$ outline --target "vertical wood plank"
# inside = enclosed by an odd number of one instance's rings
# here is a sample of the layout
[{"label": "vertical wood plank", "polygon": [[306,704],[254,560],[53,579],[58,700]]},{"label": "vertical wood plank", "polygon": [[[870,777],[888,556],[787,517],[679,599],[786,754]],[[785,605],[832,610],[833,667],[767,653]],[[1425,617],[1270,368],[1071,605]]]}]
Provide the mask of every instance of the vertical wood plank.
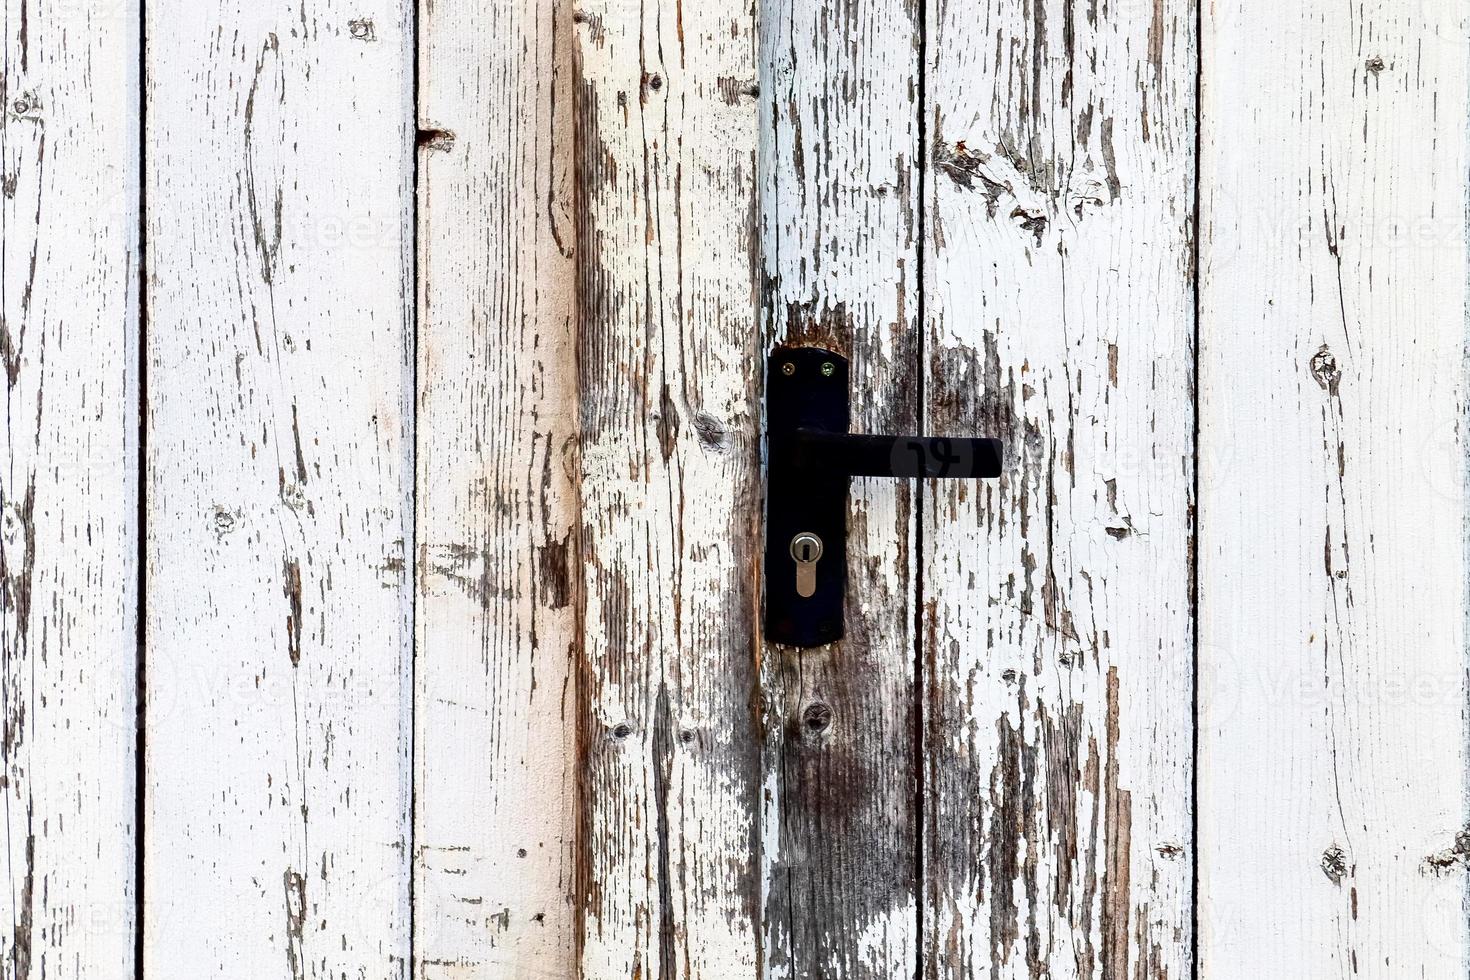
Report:
[{"label": "vertical wood plank", "polygon": [[936,485],[925,513],[923,568],[925,637],[926,977],[1183,977],[1191,970],[1192,409],[1195,13],[1188,0],[1087,6],[1051,0],[973,4],[936,0],[930,6],[927,118],[930,158],[926,237],[926,426],[931,433],[996,434],[1006,441],[1006,470],[998,482]]},{"label": "vertical wood plank", "polygon": [[758,362],[755,159],[757,136],[755,17],[746,1],[585,0],[575,6],[581,463],[581,568],[585,628],[578,691],[580,797],[577,896],[583,977],[600,979],[638,976],[716,979],[757,974],[757,813],[759,742],[753,713],[759,521],[757,368]]},{"label": "vertical wood plank", "polygon": [[[765,931],[770,977],[883,978],[914,975],[917,960],[917,811],[914,746],[913,547],[915,524],[912,487],[900,480],[854,480],[849,525],[847,637],[832,647],[804,652],[767,647],[762,662],[767,745],[763,820]],[[828,5],[769,0],[762,3],[762,227],[766,283],[764,331],[772,342],[819,345],[846,353],[852,360],[854,432],[907,433],[917,428],[917,325],[918,5],[904,0],[848,0]]]},{"label": "vertical wood plank", "polygon": [[153,0],[147,5],[148,395],[145,968],[150,976],[404,977],[407,972],[410,593],[405,568],[411,549],[411,378],[412,20],[409,3]]},{"label": "vertical wood plank", "polygon": [[576,975],[572,909],[575,715],[569,668],[577,634],[575,544],[576,393],[571,155],[571,8],[561,0],[514,4],[438,0],[421,4],[418,494],[415,900],[417,978],[561,978]]},{"label": "vertical wood plank", "polygon": [[0,968],[6,977],[132,977],[135,919],[134,846],[137,629],[138,399],[139,14],[136,2],[79,4],[56,0],[7,0],[3,7],[3,77],[0,81],[0,353],[5,368],[6,418],[0,437],[0,705],[4,725],[0,746],[4,806],[5,918],[0,930]]},{"label": "vertical wood plank", "polygon": [[1462,5],[1361,0],[1350,5],[1232,0],[1206,7],[1202,152],[1201,561],[1200,875],[1202,976],[1216,978],[1326,976],[1462,978],[1470,965],[1466,941],[1466,590],[1465,527],[1467,16]]}]

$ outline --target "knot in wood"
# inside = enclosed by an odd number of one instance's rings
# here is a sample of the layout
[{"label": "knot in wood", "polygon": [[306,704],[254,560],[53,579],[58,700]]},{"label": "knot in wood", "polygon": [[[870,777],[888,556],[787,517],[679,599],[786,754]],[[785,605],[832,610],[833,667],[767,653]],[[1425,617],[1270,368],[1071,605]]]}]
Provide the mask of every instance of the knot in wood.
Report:
[{"label": "knot in wood", "polygon": [[804,709],[802,714],[801,723],[803,734],[810,738],[819,737],[828,731],[832,726],[834,715],[831,707],[824,702],[813,702]]}]

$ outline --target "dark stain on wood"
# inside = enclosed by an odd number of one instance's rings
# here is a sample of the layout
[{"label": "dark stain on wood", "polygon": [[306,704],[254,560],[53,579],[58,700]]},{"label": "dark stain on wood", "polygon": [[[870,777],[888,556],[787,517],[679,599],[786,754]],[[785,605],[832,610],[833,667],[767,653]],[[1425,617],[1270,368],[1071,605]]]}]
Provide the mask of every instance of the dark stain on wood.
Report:
[{"label": "dark stain on wood", "polygon": [[[30,237],[28,254],[24,260],[25,270],[18,311],[0,304],[0,355],[3,359],[9,386],[13,389],[18,383],[23,362],[22,358],[39,266],[43,236],[35,235]],[[22,173],[27,173],[31,191],[36,195],[37,209],[33,216],[37,229],[44,225],[40,209],[47,163],[47,142],[44,124],[39,114],[40,102],[34,93],[18,95],[12,107],[16,119],[31,124],[33,147],[31,153],[21,153],[18,146],[11,149],[12,158],[18,154],[23,162],[14,170],[6,172],[0,167],[0,177],[6,199],[13,199],[17,194]],[[4,110],[5,90],[4,82],[0,80],[0,111]],[[38,425],[42,401],[38,398],[36,420]],[[18,313],[19,324],[12,321],[12,314]]]},{"label": "dark stain on wood", "polygon": [[[14,388],[18,380],[21,366],[20,350],[22,343],[20,339],[13,338],[10,329],[8,320],[0,311],[0,355],[3,359],[9,387]],[[5,196],[13,197],[13,192]]]},{"label": "dark stain on wood", "polygon": [[1163,73],[1164,67],[1165,32],[1166,28],[1165,19],[1165,0],[1153,0],[1153,9],[1148,38],[1148,54],[1149,62],[1157,76]]},{"label": "dark stain on wood", "polygon": [[572,595],[572,575],[569,536],[559,541],[550,541],[538,548],[538,581],[541,602],[550,609],[562,609],[570,604]]},{"label": "dark stain on wood", "polygon": [[652,736],[656,855],[656,872],[659,902],[658,947],[658,977],[673,978],[679,974],[675,948],[675,911],[673,890],[671,884],[671,862],[669,800],[671,772],[674,760],[673,722],[667,685],[660,685],[656,701]]},{"label": "dark stain on wood", "polygon": [[[267,285],[273,284],[283,236],[284,189],[280,181],[265,182],[256,170],[256,132],[262,83],[268,72],[280,73],[279,40],[273,32],[264,44],[256,62],[244,114],[244,158],[246,201],[250,217],[253,239],[258,255],[262,280]],[[284,103],[284,83],[278,76],[276,82],[278,100]],[[266,136],[267,154],[276,152],[274,136]],[[268,199],[264,204],[260,198],[263,191]]]},{"label": "dark stain on wood", "polygon": [[1078,803],[1078,793],[1082,785],[1081,751],[1086,718],[1082,704],[1073,704],[1063,709],[1055,719],[1044,705],[1038,705],[1041,746],[1045,763],[1045,822],[1053,830],[1057,859],[1057,873],[1052,885],[1052,900],[1060,919],[1067,920],[1073,918],[1074,886],[1074,871],[1085,854],[1079,843],[1081,824]]},{"label": "dark stain on wood", "polygon": [[13,658],[27,650],[31,622],[32,586],[36,553],[36,533],[34,515],[36,497],[35,476],[30,474],[24,494],[17,500],[0,498],[3,510],[0,526],[4,544],[0,548],[0,581],[5,609],[14,613],[15,634],[7,645],[6,655]]},{"label": "dark stain on wood", "polygon": [[30,18],[29,11],[29,0],[21,0],[20,5],[19,23],[17,36],[20,52],[20,66],[22,74],[29,71],[30,36],[29,31]]},{"label": "dark stain on wood", "polygon": [[35,837],[32,827],[32,805],[27,801],[27,834],[25,846],[25,869],[18,898],[19,912],[14,924],[14,938],[10,953],[11,965],[10,976],[17,980],[30,980],[33,959],[35,887]]},{"label": "dark stain on wood", "polygon": [[305,980],[306,966],[304,950],[304,930],[306,911],[306,884],[304,876],[288,867],[283,876],[286,928],[285,926],[287,963],[291,980]]},{"label": "dark stain on wood", "polygon": [[1117,164],[1116,153],[1114,143],[1114,131],[1115,121],[1113,116],[1108,116],[1103,119],[1101,126],[1101,151],[1106,173],[1106,181],[1112,201],[1116,201],[1121,197],[1122,186]]},{"label": "dark stain on wood", "polygon": [[[887,979],[863,962],[859,940],[864,929],[912,903],[917,887],[915,843],[917,813],[909,806],[894,807],[889,796],[895,782],[903,784],[910,748],[900,726],[913,716],[912,704],[887,705],[882,731],[862,677],[848,677],[844,668],[835,664],[814,670],[798,653],[782,652],[781,688],[797,695],[784,719],[776,790],[781,809],[781,834],[766,919],[772,933],[770,952],[789,958],[793,976],[825,976],[872,980]],[[848,644],[863,642],[855,635]]]},{"label": "dark stain on wood", "polygon": [[842,302],[807,301],[803,302],[787,302],[785,309],[785,343],[796,346],[818,346],[850,356],[855,332],[854,322],[846,304]]},{"label": "dark stain on wood", "polygon": [[1129,960],[1129,922],[1132,906],[1131,881],[1132,814],[1131,793],[1118,786],[1121,768],[1118,753],[1120,726],[1119,680],[1116,667],[1110,667],[1107,676],[1106,757],[1103,793],[1107,814],[1105,825],[1105,861],[1101,920],[1103,949],[1102,980],[1127,980]]},{"label": "dark stain on wood", "polygon": [[299,427],[299,415],[297,403],[293,400],[291,408],[292,414],[292,431],[296,472],[298,480],[303,487],[308,481],[308,474],[303,452]]},{"label": "dark stain on wood", "polygon": [[302,635],[303,619],[301,574],[298,560],[287,557],[284,562],[283,575],[283,590],[288,603],[288,613],[286,619],[286,631],[289,657],[293,667],[299,666],[302,653]]},{"label": "dark stain on wood", "polygon": [[1034,808],[1035,749],[1027,744],[1023,731],[1014,724],[1007,712],[997,720],[997,762],[991,773],[989,791],[991,810],[989,839],[985,848],[985,874],[981,885],[988,880],[990,957],[992,977],[1000,975],[1020,934],[1020,913],[1015,892],[1016,882],[1022,873],[1020,852],[1027,837],[1027,823]]},{"label": "dark stain on wood", "polygon": [[664,461],[668,463],[675,451],[680,425],[679,411],[672,398],[670,387],[665,383],[661,389],[658,415],[656,425],[660,447]]}]

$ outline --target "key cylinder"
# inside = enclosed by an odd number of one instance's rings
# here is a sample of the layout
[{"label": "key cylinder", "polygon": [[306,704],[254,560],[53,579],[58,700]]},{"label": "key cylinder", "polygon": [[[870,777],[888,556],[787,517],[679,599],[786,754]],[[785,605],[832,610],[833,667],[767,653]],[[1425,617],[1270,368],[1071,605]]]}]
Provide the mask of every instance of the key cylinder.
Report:
[{"label": "key cylinder", "polygon": [[802,532],[793,538],[790,548],[791,555],[796,564],[796,588],[798,595],[804,598],[811,598],[816,593],[816,567],[823,551],[823,543],[819,537],[809,532]]}]

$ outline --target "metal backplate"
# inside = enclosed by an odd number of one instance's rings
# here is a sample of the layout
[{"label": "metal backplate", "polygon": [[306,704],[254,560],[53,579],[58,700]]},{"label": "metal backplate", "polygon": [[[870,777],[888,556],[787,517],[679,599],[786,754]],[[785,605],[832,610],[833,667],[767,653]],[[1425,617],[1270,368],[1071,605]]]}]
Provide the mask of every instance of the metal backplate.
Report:
[{"label": "metal backplate", "polygon": [[[765,636],[774,643],[799,647],[819,646],[839,640],[844,634],[844,595],[847,581],[846,528],[850,479],[844,472],[823,466],[797,448],[795,433],[798,427],[845,434],[849,427],[849,365],[847,359],[831,351],[810,347],[773,349],[768,360],[766,396],[767,476],[765,571]],[[822,541],[821,556],[815,566],[815,589],[809,598],[798,594],[798,565],[792,553],[792,541],[801,534],[814,534]]]}]

